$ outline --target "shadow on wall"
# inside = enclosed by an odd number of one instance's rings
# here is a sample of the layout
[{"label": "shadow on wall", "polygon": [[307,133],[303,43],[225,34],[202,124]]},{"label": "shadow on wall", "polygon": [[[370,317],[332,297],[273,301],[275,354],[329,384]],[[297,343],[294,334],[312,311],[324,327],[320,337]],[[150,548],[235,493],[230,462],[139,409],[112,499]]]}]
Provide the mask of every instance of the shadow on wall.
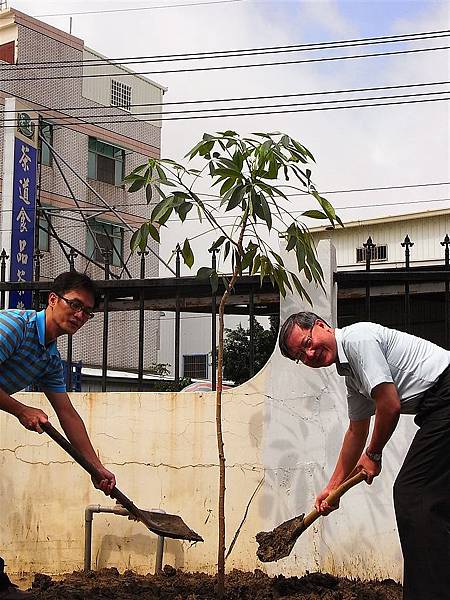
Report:
[{"label": "shadow on wall", "polygon": [[[107,535],[103,536],[99,547],[96,553],[93,566],[95,570],[114,564],[121,570],[141,568],[145,570],[147,565],[148,572],[154,573],[155,567],[155,562],[157,542],[157,537],[152,534],[137,534],[133,536],[125,536]],[[178,569],[183,569],[185,562],[185,543],[181,541],[165,538],[164,555],[163,565],[167,562],[165,556],[171,556],[168,562]],[[117,561],[117,556],[120,557]]]}]

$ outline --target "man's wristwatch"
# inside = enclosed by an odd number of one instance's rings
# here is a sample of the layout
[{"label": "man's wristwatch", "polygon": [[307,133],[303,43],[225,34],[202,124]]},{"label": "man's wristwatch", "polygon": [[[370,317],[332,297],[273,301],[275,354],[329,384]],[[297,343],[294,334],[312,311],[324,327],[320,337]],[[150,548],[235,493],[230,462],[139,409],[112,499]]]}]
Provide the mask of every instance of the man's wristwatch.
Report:
[{"label": "man's wristwatch", "polygon": [[379,453],[375,452],[370,452],[367,448],[365,452],[367,456],[367,457],[374,462],[381,464],[382,460],[382,454],[380,451]]}]

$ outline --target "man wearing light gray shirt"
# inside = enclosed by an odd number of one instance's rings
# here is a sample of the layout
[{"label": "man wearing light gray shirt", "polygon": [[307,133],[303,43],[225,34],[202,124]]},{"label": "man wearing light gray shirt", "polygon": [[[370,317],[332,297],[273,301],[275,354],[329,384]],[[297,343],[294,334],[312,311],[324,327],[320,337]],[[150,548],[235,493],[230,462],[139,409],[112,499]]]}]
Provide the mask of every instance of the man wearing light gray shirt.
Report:
[{"label": "man wearing light gray shirt", "polygon": [[[381,472],[383,449],[396,428],[400,414],[414,414],[416,424],[420,427],[413,440],[394,485],[394,502],[399,533],[404,559],[404,600],[449,600],[450,593],[450,352],[426,340],[372,323],[357,323],[341,329],[333,329],[322,319],[310,311],[290,315],[280,330],[279,343],[282,354],[286,357],[314,368],[335,364],[339,374],[346,378],[349,423],[334,471],[327,485],[316,497],[316,509],[325,515],[338,507],[328,505],[326,501],[328,494],[350,476],[355,469],[366,471],[368,484]],[[365,450],[371,418],[374,414],[375,420],[372,435]]]}]

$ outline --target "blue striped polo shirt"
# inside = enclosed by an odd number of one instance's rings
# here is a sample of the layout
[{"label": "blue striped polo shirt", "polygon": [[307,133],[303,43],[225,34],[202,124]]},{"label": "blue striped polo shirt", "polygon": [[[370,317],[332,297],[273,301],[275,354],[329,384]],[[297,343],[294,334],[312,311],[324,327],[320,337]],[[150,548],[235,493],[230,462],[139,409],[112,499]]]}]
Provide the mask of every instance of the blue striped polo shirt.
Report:
[{"label": "blue striped polo shirt", "polygon": [[36,385],[43,390],[62,392],[66,391],[60,355],[55,340],[46,346],[45,341],[45,310],[39,311],[10,309],[0,311],[0,388],[9,394],[17,392],[32,384]]}]

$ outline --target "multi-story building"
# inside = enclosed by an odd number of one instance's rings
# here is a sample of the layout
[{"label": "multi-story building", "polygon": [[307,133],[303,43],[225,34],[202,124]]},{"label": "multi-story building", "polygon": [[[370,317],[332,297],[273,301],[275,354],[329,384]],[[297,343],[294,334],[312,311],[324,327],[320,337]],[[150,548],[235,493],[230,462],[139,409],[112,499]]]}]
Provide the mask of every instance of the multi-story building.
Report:
[{"label": "multi-story building", "polygon": [[[123,177],[151,157],[159,157],[161,134],[160,114],[164,87],[139,75],[86,47],[82,40],[13,9],[0,11],[0,207],[7,206],[7,183],[12,177],[8,170],[11,163],[10,129],[16,125],[17,107],[38,118],[41,133],[54,149],[53,154],[45,143],[40,142],[37,195],[42,209],[37,211],[39,236],[35,240],[42,254],[40,261],[40,277],[50,279],[69,268],[66,254],[72,248],[78,252],[74,268],[86,272],[95,279],[104,279],[104,260],[111,261],[111,275],[139,278],[140,257],[130,253],[130,241],[133,230],[150,214],[149,204],[144,190],[130,194],[123,183]],[[137,368],[138,315],[133,312],[114,312],[109,317],[110,328],[108,362],[109,369],[132,370]],[[73,359],[95,367],[102,363],[102,315],[98,314],[73,340]],[[159,314],[146,312],[144,368],[156,361],[159,344]],[[150,252],[146,259],[146,277],[158,276],[158,249],[156,243],[149,241]],[[11,238],[11,222],[3,210],[1,246]],[[64,341],[60,349],[64,356]]]}]

